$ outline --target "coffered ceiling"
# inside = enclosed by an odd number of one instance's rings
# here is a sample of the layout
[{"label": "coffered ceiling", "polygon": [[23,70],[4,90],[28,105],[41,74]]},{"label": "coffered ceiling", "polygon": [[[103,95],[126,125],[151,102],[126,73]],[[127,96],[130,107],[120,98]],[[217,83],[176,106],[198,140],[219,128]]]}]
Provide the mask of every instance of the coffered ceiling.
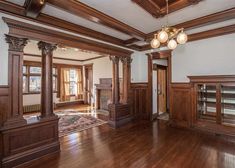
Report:
[{"label": "coffered ceiling", "polygon": [[[117,45],[134,49],[138,49],[142,46],[148,43],[148,38],[151,37],[154,32],[159,30],[166,22],[166,4],[165,0],[46,0],[46,4],[42,9],[35,19],[46,24],[59,27],[73,32]],[[186,24],[187,29],[196,28],[205,25],[207,18],[204,18],[209,15],[209,22],[210,24],[231,19],[235,19],[235,0],[169,0],[169,24],[172,25],[185,26]],[[24,7],[24,0],[6,0],[12,3],[19,5],[18,12],[17,14],[24,15],[22,11]],[[234,9],[226,13],[219,14],[218,16],[213,14],[232,8]],[[0,10],[8,10],[4,5],[1,9],[1,4],[7,5],[0,1]],[[15,8],[11,8],[11,12],[15,12]],[[29,1],[38,1],[36,0],[26,0]]]}]

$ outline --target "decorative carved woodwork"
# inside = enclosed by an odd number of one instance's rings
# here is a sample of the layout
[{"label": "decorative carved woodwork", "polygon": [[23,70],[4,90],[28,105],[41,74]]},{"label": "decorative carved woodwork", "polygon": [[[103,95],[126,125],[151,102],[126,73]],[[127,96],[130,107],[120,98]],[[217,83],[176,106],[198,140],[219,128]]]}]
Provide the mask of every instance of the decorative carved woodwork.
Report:
[{"label": "decorative carved woodwork", "polygon": [[41,11],[45,5],[46,4],[46,0],[26,0],[24,5],[25,7],[25,12],[26,16],[34,18],[37,18]]},{"label": "decorative carved woodwork", "polygon": [[22,70],[23,62],[23,49],[27,43],[27,39],[25,38],[20,38],[8,35],[4,35],[6,36],[5,40],[9,45],[8,54],[9,52],[8,63],[8,75],[9,77],[8,81],[9,87],[9,105],[10,105],[8,113],[6,115],[6,121],[4,122],[4,126],[7,127],[17,126],[19,125],[26,124],[26,122],[23,118],[23,109],[22,104],[23,106],[22,100],[23,98],[22,93],[22,89],[18,89],[20,88],[24,88],[22,87],[23,83],[22,78],[23,74]]},{"label": "decorative carved woodwork", "polygon": [[121,57],[120,59],[122,63],[123,67],[123,100],[122,98],[123,103],[127,103],[130,102],[130,96],[129,98],[130,93],[130,89],[131,77],[131,66],[132,58],[130,57]]},{"label": "decorative carved woodwork", "polygon": [[112,61],[113,65],[113,69],[112,84],[112,103],[115,104],[119,104],[120,102],[120,94],[119,79],[119,60],[120,58],[116,56],[110,56],[110,60]]},{"label": "decorative carved woodwork", "polygon": [[53,81],[52,77],[53,61],[53,52],[56,48],[56,45],[47,43],[42,41],[38,43],[38,47],[42,52],[42,73],[41,84],[42,82],[41,91],[41,117],[44,118],[55,116],[55,115],[53,112]]},{"label": "decorative carved woodwork", "polygon": [[191,85],[188,83],[172,83],[170,87],[170,119],[171,125],[179,127],[184,127],[189,128],[191,125],[191,113],[192,109],[191,92]]},{"label": "decorative carved woodwork", "polygon": [[[167,13],[166,1],[164,0],[131,0],[134,2],[144,9],[146,11],[152,15],[153,17],[157,18],[165,16]],[[169,13],[171,13],[189,6],[192,5],[194,5],[198,3],[203,0],[169,0]]]},{"label": "decorative carved woodwork", "polygon": [[140,119],[149,120],[150,118],[150,114],[148,110],[148,106],[149,106],[148,102],[150,98],[148,95],[148,83],[131,83],[131,102],[131,107],[132,115],[134,119]]},{"label": "decorative carved woodwork", "polygon": [[119,45],[123,45],[123,40],[110,36],[82,26],[68,22],[69,21],[62,20],[58,18],[53,17],[42,13],[35,19],[25,17],[25,8],[7,1],[0,1],[0,11],[5,13],[9,14],[32,21],[50,26],[57,28],[58,28],[72,32],[86,36],[101,40],[115,44]]},{"label": "decorative carved woodwork", "polygon": [[113,18],[97,10],[86,5],[81,2],[72,0],[48,0],[48,3],[52,4],[54,6],[76,15],[84,18],[91,21],[111,28],[121,32],[127,34],[131,36],[135,36],[140,38],[143,39],[145,38],[145,34],[142,32],[132,27]]},{"label": "decorative carved woodwork", "polygon": [[65,33],[57,32],[56,31],[40,27],[22,22],[14,20],[7,18],[3,18],[10,28],[10,33],[11,35],[22,36],[22,34],[26,37],[34,39],[40,41],[48,41],[48,42],[60,44],[68,46],[96,52],[98,53],[109,54],[119,56],[129,56],[134,52],[125,49],[102,43],[90,40],[84,38],[71,35]]}]

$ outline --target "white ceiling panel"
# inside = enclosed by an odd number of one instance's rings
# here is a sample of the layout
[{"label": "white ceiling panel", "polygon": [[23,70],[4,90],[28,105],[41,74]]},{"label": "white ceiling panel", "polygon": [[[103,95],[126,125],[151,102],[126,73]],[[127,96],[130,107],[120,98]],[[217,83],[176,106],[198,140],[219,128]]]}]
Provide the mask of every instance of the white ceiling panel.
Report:
[{"label": "white ceiling panel", "polygon": [[5,0],[13,3],[14,3],[18,5],[23,6],[25,2],[25,0]]},{"label": "white ceiling panel", "polygon": [[[166,22],[166,16],[160,19],[156,19],[143,9],[136,4],[129,0],[78,0],[98,10],[119,20],[145,33],[149,33],[158,29]],[[179,10],[169,15],[169,24],[173,25],[194,19],[203,16],[210,14],[230,8],[235,7],[235,0],[204,0],[198,4]]]},{"label": "white ceiling panel", "polygon": [[48,14],[48,15],[56,17],[69,22],[83,26],[108,35],[124,40],[131,38],[131,36],[125,34],[107,27],[98,24],[87,20],[70,13],[57,8],[47,4],[43,10],[42,9],[42,13]]}]

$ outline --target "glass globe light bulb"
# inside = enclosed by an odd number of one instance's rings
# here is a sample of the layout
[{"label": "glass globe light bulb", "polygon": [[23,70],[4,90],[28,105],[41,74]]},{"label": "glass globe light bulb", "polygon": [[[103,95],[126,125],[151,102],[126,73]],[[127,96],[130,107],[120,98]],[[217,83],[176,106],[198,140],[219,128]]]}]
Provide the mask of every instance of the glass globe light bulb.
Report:
[{"label": "glass globe light bulb", "polygon": [[185,44],[187,42],[188,38],[188,36],[183,32],[182,32],[178,34],[177,38],[177,42],[180,44]]},{"label": "glass globe light bulb", "polygon": [[167,45],[169,49],[174,50],[177,46],[177,42],[173,39],[171,39],[168,43]]},{"label": "glass globe light bulb", "polygon": [[157,37],[158,39],[161,43],[165,43],[168,39],[168,35],[166,31],[163,30],[159,32]]},{"label": "glass globe light bulb", "polygon": [[158,48],[160,45],[160,43],[158,39],[154,38],[151,42],[151,47],[154,48]]}]

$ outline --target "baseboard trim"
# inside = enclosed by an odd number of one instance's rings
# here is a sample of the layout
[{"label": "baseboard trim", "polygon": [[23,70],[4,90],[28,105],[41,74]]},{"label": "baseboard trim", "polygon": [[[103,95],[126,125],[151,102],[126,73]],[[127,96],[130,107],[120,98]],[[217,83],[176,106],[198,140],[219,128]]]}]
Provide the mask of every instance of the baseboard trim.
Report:
[{"label": "baseboard trim", "polygon": [[44,157],[46,155],[58,153],[60,152],[60,144],[58,140],[57,142],[55,142],[29,150],[7,157],[3,158],[2,163],[2,167],[7,168],[16,167],[21,167],[22,165],[29,164],[37,159]]}]

